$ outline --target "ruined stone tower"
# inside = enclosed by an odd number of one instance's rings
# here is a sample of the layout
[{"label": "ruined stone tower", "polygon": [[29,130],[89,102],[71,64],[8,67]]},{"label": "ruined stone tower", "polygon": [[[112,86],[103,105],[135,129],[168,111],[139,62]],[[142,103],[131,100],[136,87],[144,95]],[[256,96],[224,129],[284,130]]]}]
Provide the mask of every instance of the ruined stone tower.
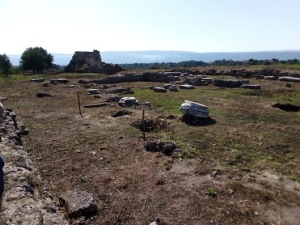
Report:
[{"label": "ruined stone tower", "polygon": [[75,72],[84,73],[88,72],[95,73],[101,73],[103,72],[103,68],[100,53],[97,49],[92,52],[80,51],[76,51],[71,60],[69,64],[65,67],[64,71],[67,72]]}]

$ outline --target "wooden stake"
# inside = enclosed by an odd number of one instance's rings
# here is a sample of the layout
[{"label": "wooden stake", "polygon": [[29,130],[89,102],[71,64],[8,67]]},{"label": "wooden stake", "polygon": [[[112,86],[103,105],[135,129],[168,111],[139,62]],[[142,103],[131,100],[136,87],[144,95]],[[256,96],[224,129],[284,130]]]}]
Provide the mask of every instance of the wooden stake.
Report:
[{"label": "wooden stake", "polygon": [[145,110],[143,110],[143,115],[142,119],[143,125],[143,136],[144,142],[146,140],[145,133]]},{"label": "wooden stake", "polygon": [[83,117],[81,110],[80,99],[79,91],[77,94],[79,95],[77,95],[78,99],[78,104],[79,112],[81,116],[82,119]]}]

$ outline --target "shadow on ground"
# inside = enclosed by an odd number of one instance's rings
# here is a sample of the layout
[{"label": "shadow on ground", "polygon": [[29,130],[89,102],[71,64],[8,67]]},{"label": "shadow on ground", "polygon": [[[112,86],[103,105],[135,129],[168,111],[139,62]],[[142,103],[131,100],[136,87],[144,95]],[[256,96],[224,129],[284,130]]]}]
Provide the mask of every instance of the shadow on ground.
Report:
[{"label": "shadow on ground", "polygon": [[211,117],[205,118],[200,118],[190,115],[189,115],[186,114],[182,116],[181,121],[188,125],[193,126],[205,126],[212,125],[216,123],[216,120],[212,119]]}]

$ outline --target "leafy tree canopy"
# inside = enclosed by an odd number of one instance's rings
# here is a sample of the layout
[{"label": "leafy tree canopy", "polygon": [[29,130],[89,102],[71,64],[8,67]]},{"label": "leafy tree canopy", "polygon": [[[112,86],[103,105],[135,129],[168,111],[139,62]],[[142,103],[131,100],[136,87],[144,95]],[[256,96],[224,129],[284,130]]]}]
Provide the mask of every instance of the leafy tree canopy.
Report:
[{"label": "leafy tree canopy", "polygon": [[48,54],[46,50],[41,47],[33,47],[35,48],[30,47],[25,50],[21,56],[21,61],[20,61],[22,69],[25,70],[32,70],[34,74],[35,73],[40,73],[44,70],[50,68],[52,65],[53,60],[53,56],[50,54]]},{"label": "leafy tree canopy", "polygon": [[6,54],[2,54],[4,55],[0,55],[0,69],[1,73],[2,73],[7,76],[8,76],[10,70],[12,66],[12,65],[9,59]]}]

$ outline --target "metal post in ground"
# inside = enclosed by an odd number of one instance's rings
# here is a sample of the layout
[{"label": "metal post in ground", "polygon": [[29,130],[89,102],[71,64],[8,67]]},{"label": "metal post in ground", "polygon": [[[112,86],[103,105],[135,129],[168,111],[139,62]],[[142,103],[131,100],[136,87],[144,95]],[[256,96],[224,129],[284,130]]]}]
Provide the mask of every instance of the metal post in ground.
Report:
[{"label": "metal post in ground", "polygon": [[78,99],[77,97],[78,101],[78,104],[79,112],[82,119],[83,117],[81,110],[80,99],[80,94],[78,91],[77,95]]}]

